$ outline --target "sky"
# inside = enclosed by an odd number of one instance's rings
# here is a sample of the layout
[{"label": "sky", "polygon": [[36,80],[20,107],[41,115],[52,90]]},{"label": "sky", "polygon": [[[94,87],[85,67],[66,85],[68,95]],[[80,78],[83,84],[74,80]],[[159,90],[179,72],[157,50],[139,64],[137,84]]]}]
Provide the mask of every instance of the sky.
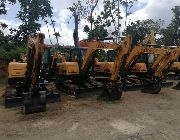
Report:
[{"label": "sky", "polygon": [[[132,14],[129,17],[128,15],[128,19],[127,23],[130,21],[143,20],[148,19],[152,19],[156,20],[161,19],[165,21],[165,26],[167,26],[170,22],[173,16],[171,10],[174,6],[180,6],[180,0],[137,0],[137,1],[131,9]],[[77,0],[51,0],[51,5],[53,8],[54,19],[56,20],[56,25],[55,30],[60,33],[61,37],[59,39],[59,44],[62,45],[73,45],[73,36],[72,38],[74,27],[74,23],[71,14],[67,8],[71,6],[73,2],[77,2]],[[8,24],[9,25],[7,29],[3,31],[7,34],[9,33],[8,28],[16,28],[22,23],[16,18],[15,18],[17,13],[20,8],[18,4],[12,5],[8,4],[6,5],[7,9],[7,15],[0,16],[0,22],[3,22]],[[54,33],[54,29],[50,26],[47,28],[47,25],[43,24],[40,31],[46,35],[45,43],[48,44],[50,43],[49,34],[50,33],[51,39],[54,45],[56,43],[56,39],[53,35]],[[83,31],[83,27],[88,24],[85,20],[81,20],[80,24],[79,25],[79,40],[87,38],[87,34]],[[96,16],[102,9],[103,11],[103,6],[102,1],[104,0],[99,0],[99,2],[95,10],[96,15],[93,16]],[[124,10],[124,8],[120,8],[122,16],[125,17]],[[126,27],[125,26],[125,20],[121,20],[122,28]],[[49,32],[48,34],[48,29],[49,27]]]}]

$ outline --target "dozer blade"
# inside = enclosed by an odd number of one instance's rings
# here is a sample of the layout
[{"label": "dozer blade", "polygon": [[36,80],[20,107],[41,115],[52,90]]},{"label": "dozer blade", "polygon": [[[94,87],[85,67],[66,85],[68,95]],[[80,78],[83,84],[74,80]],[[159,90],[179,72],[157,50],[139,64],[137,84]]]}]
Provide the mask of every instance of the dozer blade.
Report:
[{"label": "dozer blade", "polygon": [[180,90],[180,80],[177,85],[173,87],[173,89]]}]

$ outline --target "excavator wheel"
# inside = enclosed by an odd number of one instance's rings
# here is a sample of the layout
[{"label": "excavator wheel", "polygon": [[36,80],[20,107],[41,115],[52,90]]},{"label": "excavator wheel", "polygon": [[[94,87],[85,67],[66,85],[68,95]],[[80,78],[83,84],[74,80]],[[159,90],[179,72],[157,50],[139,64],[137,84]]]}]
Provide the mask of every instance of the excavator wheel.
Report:
[{"label": "excavator wheel", "polygon": [[143,83],[143,88],[142,86],[141,92],[146,93],[155,94],[159,94],[159,93],[161,90],[162,86],[161,82],[156,82],[152,83],[150,82],[146,82],[148,83]]},{"label": "excavator wheel", "polygon": [[39,95],[34,95],[30,92],[26,93],[24,93],[24,97],[23,112],[24,114],[28,114],[41,112],[45,112],[46,110],[46,95],[44,91],[40,91]]}]

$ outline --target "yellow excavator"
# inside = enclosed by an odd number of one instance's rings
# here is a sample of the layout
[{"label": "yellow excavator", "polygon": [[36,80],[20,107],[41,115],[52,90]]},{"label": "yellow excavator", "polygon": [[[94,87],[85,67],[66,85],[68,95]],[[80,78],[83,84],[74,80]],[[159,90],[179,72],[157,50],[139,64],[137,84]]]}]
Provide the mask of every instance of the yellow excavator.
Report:
[{"label": "yellow excavator", "polygon": [[[180,57],[178,57],[174,63],[172,65],[169,70],[169,74],[168,75],[170,79],[176,79],[176,80],[180,79]],[[176,48],[178,46],[170,46],[165,49],[170,49],[171,50]]]},{"label": "yellow excavator", "polygon": [[[103,74],[101,73],[108,75],[106,74],[110,75],[108,74],[112,73],[114,66],[114,62],[113,62],[115,58],[114,55],[115,57],[116,52],[112,51],[112,50],[108,51],[107,52],[107,62],[97,62],[95,68],[95,70],[94,71],[99,74]],[[134,66],[131,71],[135,73],[138,72],[136,73],[140,73],[144,74],[142,73],[147,72],[147,68],[145,63],[136,62],[136,64],[134,64]],[[145,38],[143,44],[149,44],[154,45],[155,43],[154,31],[150,31],[152,32],[146,37]],[[130,50],[132,50],[133,46],[131,46]],[[124,37],[120,38],[123,40]]]},{"label": "yellow excavator", "polygon": [[26,62],[20,63],[22,62],[10,62],[8,66],[8,83],[11,88],[7,88],[6,92],[5,93],[5,105],[6,107],[10,107],[19,105],[23,107],[23,113],[26,114],[37,112],[41,112],[46,110],[46,102],[50,102],[59,101],[60,97],[59,93],[55,93],[51,91],[48,90],[46,82],[44,78],[43,72],[44,70],[44,60],[45,55],[44,50],[45,50],[44,39],[44,34],[40,33],[38,34],[34,34],[29,36],[28,39],[27,48],[28,46],[26,57]]},{"label": "yellow excavator", "polygon": [[[156,75],[156,71],[160,68],[158,67],[163,67],[164,61],[168,61],[166,60],[170,55],[170,51],[169,51],[165,49],[156,48],[149,46],[143,46],[139,44],[134,47],[127,58],[124,70],[127,73],[124,75],[130,74],[134,74],[138,76],[138,79],[139,77],[141,81],[143,86],[142,91],[144,92],[155,93],[159,93],[162,86],[163,79],[162,75]],[[142,67],[138,67],[135,72],[133,71],[132,70],[137,63],[136,63],[139,56],[143,55],[144,54],[152,54],[153,56],[153,58],[155,58],[154,55],[157,55],[155,60],[152,61],[151,66],[147,67],[146,63],[140,63]],[[168,69],[164,67],[165,68],[160,72],[165,73],[164,71]],[[148,82],[149,82],[149,87],[144,84]],[[149,91],[144,91],[147,89]],[[142,69],[141,70],[137,70],[140,69]],[[169,65],[170,67],[170,64]],[[143,69],[143,72],[142,70]]]},{"label": "yellow excavator", "polygon": [[[169,83],[164,82],[167,72],[178,56],[178,51],[179,51],[178,47],[174,50],[169,50],[165,49],[155,48],[151,46],[145,45],[147,46],[143,46],[139,44],[140,45],[137,45],[132,49],[128,55],[124,65],[123,69],[119,71],[119,74],[122,79],[123,85],[124,86],[128,85],[127,80],[130,82],[129,84],[133,86],[133,80],[134,82],[135,80],[134,85],[138,85],[136,78],[140,80],[142,87],[142,92],[155,93],[159,93],[163,85],[167,85]],[[152,54],[151,55],[156,59],[152,61],[150,66],[148,67],[146,62],[137,63],[138,57],[145,54],[148,55]],[[135,78],[136,77],[131,78],[127,77],[129,75],[133,75],[139,76]],[[176,54],[172,55],[173,51]],[[132,70],[135,69],[135,71]]]},{"label": "yellow excavator", "polygon": [[[128,88],[133,86],[138,87],[137,85],[142,85],[140,84],[139,84],[135,81],[142,82],[143,86],[142,90],[143,92],[147,92],[145,84],[146,81],[149,80],[149,76],[151,76],[155,75],[155,72],[157,68],[163,65],[162,62],[167,60],[166,56],[170,53],[169,50],[161,48],[154,48],[154,47],[158,46],[154,44],[154,32],[150,32],[152,33],[146,38],[145,39],[144,44],[142,45],[139,44],[133,47],[134,48],[131,47],[129,52],[131,52],[127,54],[126,64],[122,70],[120,70],[119,75],[121,76],[123,83],[123,87],[127,86]],[[152,85],[149,91],[151,93],[159,93],[160,90],[162,86],[163,79],[162,75],[157,78],[162,78],[161,80],[157,80],[159,81],[157,83],[156,80],[151,79],[151,85]],[[139,62],[137,61],[139,57],[142,57],[142,55],[147,56],[143,58],[143,61]],[[144,60],[146,58],[151,59],[151,61],[150,65],[146,62],[150,62]],[[102,67],[104,63],[107,65],[109,63],[103,62],[102,62],[98,64]],[[138,77],[129,78],[128,75],[133,75],[131,74],[138,76]],[[112,67],[105,68],[110,70],[108,71],[110,73]],[[166,66],[163,70],[162,68],[162,72],[168,69]],[[102,73],[102,69],[96,69],[97,72],[98,70]],[[168,64],[169,67],[172,64]],[[145,83],[144,81],[145,79]]]},{"label": "yellow excavator", "polygon": [[[70,56],[70,61],[65,62],[58,64],[58,69],[56,72],[56,86],[61,90],[72,96],[78,97],[80,93],[86,91],[86,92],[95,90],[95,91],[99,90],[102,91],[102,95],[106,97],[106,99],[111,100],[117,100],[121,98],[122,93],[120,80],[118,78],[119,69],[123,66],[124,62],[125,55],[129,49],[131,42],[131,37],[129,36],[124,39],[122,43],[118,44],[116,43],[108,43],[104,42],[101,40],[86,42],[89,47],[86,49],[80,48],[76,48],[71,51]],[[116,58],[114,62],[114,67],[111,76],[109,77],[100,76],[100,77],[93,74],[94,69],[96,52],[99,50],[104,50],[107,49],[115,50],[122,53],[117,53]],[[121,62],[117,61],[116,60],[121,60]]]}]

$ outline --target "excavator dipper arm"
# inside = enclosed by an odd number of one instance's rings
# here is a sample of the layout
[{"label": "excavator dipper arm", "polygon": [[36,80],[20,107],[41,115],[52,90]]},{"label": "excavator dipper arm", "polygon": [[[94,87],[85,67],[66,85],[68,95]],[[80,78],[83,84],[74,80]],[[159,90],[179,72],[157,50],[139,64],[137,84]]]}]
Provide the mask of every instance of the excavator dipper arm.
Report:
[{"label": "excavator dipper arm", "polygon": [[90,41],[92,42],[87,42],[88,47],[89,46],[86,52],[83,63],[81,68],[81,72],[82,71],[86,72],[87,71],[89,67],[88,68],[90,61],[91,61],[93,56],[94,56],[94,53],[98,50],[110,49],[114,50],[118,48],[118,45],[115,43],[109,44],[111,43],[107,43],[100,41]]},{"label": "excavator dipper arm", "polygon": [[121,47],[119,47],[118,52],[115,58],[114,64],[114,68],[112,73],[111,78],[112,81],[116,80],[117,77],[119,73],[119,71],[122,71],[123,69],[124,63],[126,58],[125,58],[129,52],[131,48],[132,37],[131,36],[127,36],[129,37],[126,37],[123,41],[121,45]]},{"label": "excavator dipper arm", "polygon": [[46,110],[46,91],[40,83],[41,81],[41,74],[42,62],[44,50],[44,34],[39,33],[41,34],[36,34],[28,38],[28,42],[27,47],[28,45],[27,60],[27,70],[25,76],[26,81],[24,85],[25,86],[25,90],[23,94],[24,96],[23,109],[23,113],[26,114],[37,112],[41,112]]},{"label": "excavator dipper arm", "polygon": [[168,54],[165,58],[164,56],[164,61],[162,61],[162,62],[155,72],[154,75],[156,77],[161,77],[163,73],[164,74],[165,74],[171,66],[176,60],[180,55],[180,47],[176,47],[176,48],[170,51],[169,56]]}]

